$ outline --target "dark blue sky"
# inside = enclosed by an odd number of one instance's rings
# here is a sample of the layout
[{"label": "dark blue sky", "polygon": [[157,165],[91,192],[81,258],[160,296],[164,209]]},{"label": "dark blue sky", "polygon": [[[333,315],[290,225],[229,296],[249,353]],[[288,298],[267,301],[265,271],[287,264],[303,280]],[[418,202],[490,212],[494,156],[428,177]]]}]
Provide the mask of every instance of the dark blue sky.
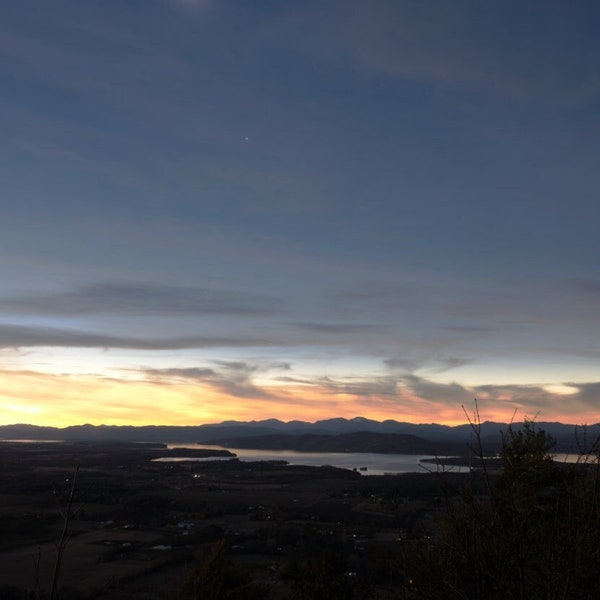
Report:
[{"label": "dark blue sky", "polygon": [[[600,260],[599,146],[600,66],[600,6],[595,2],[422,2],[414,1],[238,2],[222,0],[53,1],[22,0],[0,6],[0,190],[0,374],[11,385],[3,398],[6,420],[150,422],[159,395],[146,405],[131,400],[130,384],[179,395],[181,423],[241,415],[316,419],[324,415],[390,417],[411,420],[462,420],[461,406],[477,396],[490,417],[519,411],[544,417],[592,421],[599,410]],[[70,387],[73,405],[68,418],[58,417],[60,395],[44,401],[31,378]],[[86,405],[82,383],[100,389],[97,403]],[[113,407],[103,386],[108,378],[119,390]]]}]

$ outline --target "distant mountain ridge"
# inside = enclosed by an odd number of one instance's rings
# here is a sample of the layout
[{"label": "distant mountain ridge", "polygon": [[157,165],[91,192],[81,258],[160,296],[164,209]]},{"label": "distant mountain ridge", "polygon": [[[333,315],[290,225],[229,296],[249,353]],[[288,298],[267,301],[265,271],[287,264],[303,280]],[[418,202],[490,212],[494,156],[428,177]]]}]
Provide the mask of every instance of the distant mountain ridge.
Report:
[{"label": "distant mountain ridge", "polygon": [[[378,452],[374,448],[410,446],[398,438],[394,439],[385,436],[414,436],[414,448],[421,447],[423,443],[431,445],[467,444],[474,439],[474,431],[470,424],[451,426],[436,424],[416,424],[392,420],[378,421],[360,417],[350,419],[334,418],[314,422],[294,421],[286,422],[276,419],[269,419],[258,421],[225,421],[221,423],[190,426],[168,426],[158,425],[148,426],[80,425],[62,428],[21,424],[0,426],[0,440],[17,439],[78,441],[125,441],[144,442],[222,444],[238,444],[238,448],[268,448],[275,449],[274,445],[299,447],[308,445],[315,451],[326,451],[322,448],[345,447],[352,443],[358,452]],[[556,438],[558,451],[577,451],[586,436],[588,443],[600,436],[600,424],[589,425],[585,431],[575,425],[552,422],[537,422],[536,426]],[[502,432],[509,426],[505,423],[485,422],[480,425],[481,438],[486,447],[493,448],[499,446]],[[375,435],[333,440],[331,438],[358,433]],[[312,435],[312,442],[302,441],[293,437]]]},{"label": "distant mountain ridge", "polygon": [[450,455],[463,455],[468,448],[466,443],[456,442],[432,442],[421,437],[408,434],[392,433],[366,432],[358,432],[333,434],[315,434],[311,433],[299,434],[275,434],[263,436],[256,436],[218,440],[218,444],[231,449],[291,450],[301,452],[370,453],[393,454],[424,454],[433,456]]}]

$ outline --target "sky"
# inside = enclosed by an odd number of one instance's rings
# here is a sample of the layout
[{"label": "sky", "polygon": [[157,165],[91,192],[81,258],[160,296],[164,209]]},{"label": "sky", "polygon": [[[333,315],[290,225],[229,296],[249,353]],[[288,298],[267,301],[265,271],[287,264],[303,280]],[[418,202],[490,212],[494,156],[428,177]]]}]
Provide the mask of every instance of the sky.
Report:
[{"label": "sky", "polygon": [[533,419],[577,423],[600,422],[600,6],[596,0],[481,2],[477,0],[255,0],[21,0],[0,5],[0,424],[196,424],[226,420],[351,418],[356,416],[414,422],[462,423],[477,403],[483,420]]}]

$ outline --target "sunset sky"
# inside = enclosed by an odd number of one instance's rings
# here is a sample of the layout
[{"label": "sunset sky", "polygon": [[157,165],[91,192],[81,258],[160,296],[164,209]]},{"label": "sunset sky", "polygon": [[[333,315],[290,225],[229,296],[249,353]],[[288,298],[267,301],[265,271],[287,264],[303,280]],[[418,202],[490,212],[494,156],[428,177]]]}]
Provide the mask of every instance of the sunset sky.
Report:
[{"label": "sunset sky", "polygon": [[284,420],[361,416],[415,422],[463,423],[476,397],[484,419],[506,420],[513,414],[576,423],[600,422],[600,1],[303,0],[19,0],[0,4],[0,424],[189,424],[274,417]]}]

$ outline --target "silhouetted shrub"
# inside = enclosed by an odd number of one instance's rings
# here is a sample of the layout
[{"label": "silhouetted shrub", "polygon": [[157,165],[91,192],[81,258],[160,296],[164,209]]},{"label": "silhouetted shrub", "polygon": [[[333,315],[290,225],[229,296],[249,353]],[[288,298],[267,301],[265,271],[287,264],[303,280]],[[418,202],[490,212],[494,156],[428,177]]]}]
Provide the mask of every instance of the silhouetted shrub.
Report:
[{"label": "silhouetted shrub", "polygon": [[453,599],[564,600],[600,597],[600,580],[595,572],[600,559],[600,548],[597,541],[600,535],[599,468],[597,457],[582,456],[577,464],[558,464],[551,459],[553,440],[528,420],[520,428],[510,427],[503,437],[501,455],[503,462],[502,472],[498,476],[485,472],[487,489],[485,494],[476,495],[468,485],[459,500],[448,504],[447,510],[441,514],[435,536],[428,540],[413,540],[405,547],[404,576],[404,597],[422,597],[449,600]]}]

